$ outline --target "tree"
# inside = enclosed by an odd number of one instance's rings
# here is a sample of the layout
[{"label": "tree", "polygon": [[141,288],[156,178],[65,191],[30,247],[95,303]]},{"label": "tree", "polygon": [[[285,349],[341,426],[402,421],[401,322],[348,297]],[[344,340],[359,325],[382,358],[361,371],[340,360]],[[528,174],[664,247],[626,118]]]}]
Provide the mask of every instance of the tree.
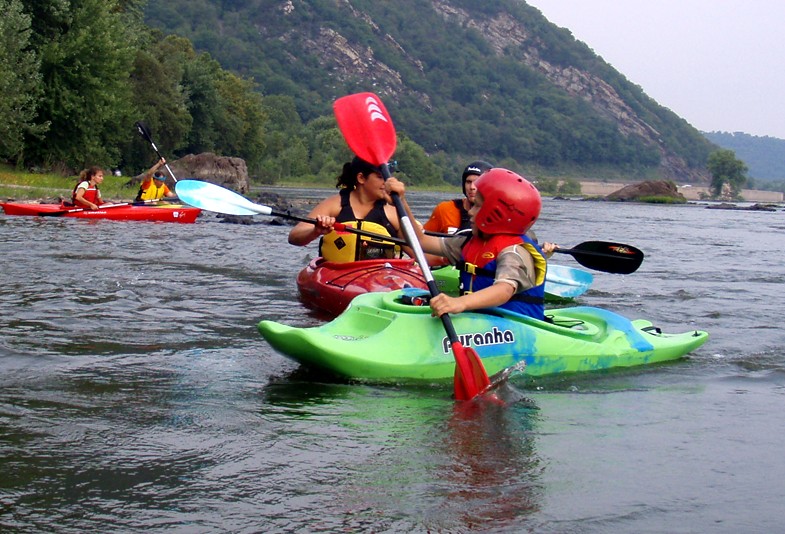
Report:
[{"label": "tree", "polygon": [[[170,72],[162,59],[166,54],[161,42],[157,42],[138,52],[135,59],[130,81],[133,91],[133,102],[137,120],[143,120],[152,133],[157,145],[165,157],[171,158],[177,150],[185,146],[187,136],[192,127],[193,120],[187,109],[187,101],[178,76]],[[122,163],[128,174],[136,174],[151,166],[156,156],[148,141],[131,131],[122,152],[123,158]]]},{"label": "tree", "polygon": [[394,157],[398,164],[398,171],[395,173],[397,177],[413,185],[439,185],[444,183],[440,171],[427,155],[422,147],[415,143],[404,134],[399,132],[398,136],[399,140]]},{"label": "tree", "polygon": [[581,195],[581,185],[579,181],[570,178],[565,180],[561,184],[558,188],[558,193],[564,195]]},{"label": "tree", "polygon": [[40,54],[43,92],[36,118],[37,125],[51,124],[43,138],[38,139],[28,135],[26,157],[43,164],[61,166],[71,170],[95,164],[109,166],[116,163],[120,155],[119,149],[131,131],[133,110],[131,88],[128,81],[137,47],[136,42],[141,23],[121,10],[115,0],[23,0],[26,12],[30,13],[34,33],[31,39]]},{"label": "tree", "polygon": [[734,151],[727,149],[722,149],[711,153],[708,159],[707,167],[712,177],[710,189],[714,198],[722,197],[724,185],[728,184],[732,198],[738,198],[742,188],[747,180],[746,174],[747,168],[743,161],[737,159]]},{"label": "tree", "polygon": [[17,160],[24,154],[24,135],[40,135],[45,131],[47,123],[36,125],[34,121],[38,97],[41,91],[39,67],[40,62],[34,50],[30,49],[31,25],[31,18],[23,12],[23,6],[19,0],[0,0],[0,11],[3,15],[0,19],[0,117],[0,158],[9,158]]}]

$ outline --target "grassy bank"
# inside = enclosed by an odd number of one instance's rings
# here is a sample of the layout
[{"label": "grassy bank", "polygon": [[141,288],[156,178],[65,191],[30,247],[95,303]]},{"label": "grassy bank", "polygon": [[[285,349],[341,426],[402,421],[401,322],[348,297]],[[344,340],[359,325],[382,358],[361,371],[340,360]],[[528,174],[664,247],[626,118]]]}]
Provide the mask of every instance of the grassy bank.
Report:
[{"label": "grassy bank", "polygon": [[[7,200],[55,200],[59,197],[70,199],[72,191],[78,180],[77,176],[65,177],[59,174],[39,173],[33,173],[17,170],[8,165],[0,164],[0,199]],[[127,177],[116,177],[108,173],[100,187],[103,197],[109,200],[133,200],[139,187],[134,186],[130,187],[125,185],[128,179]]]}]

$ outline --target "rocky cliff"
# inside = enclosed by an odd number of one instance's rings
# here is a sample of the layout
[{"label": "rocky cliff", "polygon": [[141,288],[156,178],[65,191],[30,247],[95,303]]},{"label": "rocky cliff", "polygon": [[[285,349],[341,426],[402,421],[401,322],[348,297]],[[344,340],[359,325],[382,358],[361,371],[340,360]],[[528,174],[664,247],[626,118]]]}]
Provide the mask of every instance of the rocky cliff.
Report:
[{"label": "rocky cliff", "polygon": [[[566,93],[587,102],[594,110],[614,123],[621,134],[639,138],[646,146],[655,147],[660,155],[660,174],[662,178],[682,182],[707,183],[710,177],[705,169],[692,166],[663,143],[660,132],[643,118],[612,86],[596,74],[571,65],[557,65],[543,58],[541,51],[544,44],[520,21],[504,11],[485,17],[478,17],[476,12],[471,12],[448,0],[432,0],[432,8],[447,22],[465,28],[475,28],[488,42],[498,57],[502,57],[514,48],[517,56],[528,66],[541,74]],[[322,26],[316,38],[304,40],[306,49],[335,71],[335,75],[344,79],[360,77],[369,80],[379,93],[395,96],[404,93],[415,95],[427,112],[433,110],[428,94],[416,91],[406,84],[401,73],[377,58],[372,47],[354,44],[336,29]],[[389,33],[366,13],[354,7],[350,0],[337,0],[350,14],[369,25],[380,38],[392,45],[411,66],[420,71],[424,70],[424,64],[413,56]],[[285,14],[291,14],[297,9],[292,0],[285,0],[280,9]],[[294,39],[294,32],[290,32],[284,39]]]}]

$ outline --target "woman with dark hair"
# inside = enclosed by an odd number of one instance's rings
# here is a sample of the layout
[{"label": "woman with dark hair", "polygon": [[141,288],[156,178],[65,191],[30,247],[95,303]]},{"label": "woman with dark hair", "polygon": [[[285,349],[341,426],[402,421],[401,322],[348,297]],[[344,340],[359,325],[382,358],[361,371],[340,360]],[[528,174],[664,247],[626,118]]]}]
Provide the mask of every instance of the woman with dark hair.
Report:
[{"label": "woman with dark hair", "polygon": [[316,220],[317,224],[300,222],[290,232],[288,240],[290,244],[304,246],[321,236],[319,255],[330,261],[345,262],[371,258],[400,256],[400,248],[393,243],[367,239],[348,232],[336,232],[332,226],[337,222],[372,232],[395,237],[400,236],[400,223],[390,197],[385,190],[385,183],[379,168],[355,156],[352,161],[345,164],[336,185],[340,192],[321,201],[310,213],[308,217]]},{"label": "woman with dark hair", "polygon": [[73,205],[80,208],[96,209],[105,202],[102,200],[101,193],[98,187],[103,181],[104,175],[103,168],[94,166],[82,171],[80,174],[79,180],[72,193],[72,199]]}]

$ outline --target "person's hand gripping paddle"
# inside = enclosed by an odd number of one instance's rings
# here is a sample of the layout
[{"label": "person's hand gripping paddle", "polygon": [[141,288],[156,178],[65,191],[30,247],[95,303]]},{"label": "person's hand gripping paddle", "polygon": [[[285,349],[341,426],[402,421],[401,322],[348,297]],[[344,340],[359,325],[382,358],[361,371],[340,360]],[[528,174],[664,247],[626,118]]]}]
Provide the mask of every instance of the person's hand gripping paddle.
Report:
[{"label": "person's hand gripping paddle", "polygon": [[[397,141],[395,129],[389,114],[378,96],[372,93],[359,93],[339,98],[334,104],[334,111],[339,128],[351,150],[360,158],[379,167],[385,180],[391,176],[388,163],[396,148]],[[479,356],[474,349],[465,347],[460,343],[450,317],[445,313],[441,319],[450,342],[456,365],[454,380],[454,392],[456,400],[469,400],[480,394],[490,386],[490,380]],[[427,283],[431,296],[437,296],[439,292],[410,219],[399,196],[393,192],[392,198],[400,220],[407,243],[413,250]]]}]

